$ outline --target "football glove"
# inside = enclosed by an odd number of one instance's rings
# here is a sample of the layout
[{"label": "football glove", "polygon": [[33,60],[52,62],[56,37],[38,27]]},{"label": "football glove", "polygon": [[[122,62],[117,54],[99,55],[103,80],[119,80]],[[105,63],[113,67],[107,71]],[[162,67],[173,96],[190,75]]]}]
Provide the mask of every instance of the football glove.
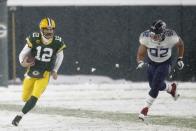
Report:
[{"label": "football glove", "polygon": [[184,66],[184,62],[183,62],[181,57],[180,56],[177,60],[177,68],[180,70],[182,70]]}]

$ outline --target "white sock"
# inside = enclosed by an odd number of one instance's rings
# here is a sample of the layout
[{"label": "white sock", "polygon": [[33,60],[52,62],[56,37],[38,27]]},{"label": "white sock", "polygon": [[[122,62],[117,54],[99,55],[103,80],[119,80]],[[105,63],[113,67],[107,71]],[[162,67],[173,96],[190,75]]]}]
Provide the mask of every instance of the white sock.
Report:
[{"label": "white sock", "polygon": [[150,108],[153,103],[155,99],[156,98],[154,98],[149,95],[148,96],[145,101],[145,107],[146,107]]},{"label": "white sock", "polygon": [[18,115],[23,117],[25,114],[23,112],[19,112],[19,114]]},{"label": "white sock", "polygon": [[171,84],[166,84],[166,86],[165,91],[170,92],[171,92],[172,87]]}]

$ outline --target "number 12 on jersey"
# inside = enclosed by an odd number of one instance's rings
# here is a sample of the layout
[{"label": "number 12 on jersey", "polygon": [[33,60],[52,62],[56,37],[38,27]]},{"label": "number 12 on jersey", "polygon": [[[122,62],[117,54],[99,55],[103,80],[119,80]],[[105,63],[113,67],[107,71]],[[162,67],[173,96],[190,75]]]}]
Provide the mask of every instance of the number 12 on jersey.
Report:
[{"label": "number 12 on jersey", "polygon": [[39,46],[36,48],[37,52],[37,53],[35,57],[36,59],[44,62],[50,62],[51,61],[52,53],[53,55],[53,50],[50,48],[43,48],[40,46]]}]

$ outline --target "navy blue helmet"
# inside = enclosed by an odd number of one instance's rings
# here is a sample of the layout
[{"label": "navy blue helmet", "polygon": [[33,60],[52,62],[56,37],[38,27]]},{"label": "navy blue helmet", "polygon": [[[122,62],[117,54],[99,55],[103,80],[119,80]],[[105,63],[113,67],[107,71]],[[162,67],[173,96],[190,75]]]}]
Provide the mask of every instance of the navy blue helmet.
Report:
[{"label": "navy blue helmet", "polygon": [[166,38],[165,37],[166,23],[164,21],[160,20],[155,20],[157,21],[154,21],[150,27],[150,31],[151,37],[152,40],[158,42],[162,41]]},{"label": "navy blue helmet", "polygon": [[164,33],[164,32],[166,28],[166,23],[163,21],[161,20],[157,20],[153,22],[150,28],[150,31],[156,34],[160,34]]}]

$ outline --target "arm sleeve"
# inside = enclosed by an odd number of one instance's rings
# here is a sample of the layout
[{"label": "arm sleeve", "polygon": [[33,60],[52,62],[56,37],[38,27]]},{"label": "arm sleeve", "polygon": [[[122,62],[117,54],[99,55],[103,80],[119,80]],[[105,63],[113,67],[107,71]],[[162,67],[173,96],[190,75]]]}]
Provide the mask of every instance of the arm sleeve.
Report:
[{"label": "arm sleeve", "polygon": [[19,62],[22,63],[25,57],[26,55],[27,57],[27,53],[28,55],[31,51],[31,47],[30,49],[27,44],[26,44],[22,50],[19,55]]},{"label": "arm sleeve", "polygon": [[53,71],[58,72],[58,70],[60,67],[62,63],[64,56],[63,51],[61,51],[57,53],[57,57],[55,63],[55,65]]}]

